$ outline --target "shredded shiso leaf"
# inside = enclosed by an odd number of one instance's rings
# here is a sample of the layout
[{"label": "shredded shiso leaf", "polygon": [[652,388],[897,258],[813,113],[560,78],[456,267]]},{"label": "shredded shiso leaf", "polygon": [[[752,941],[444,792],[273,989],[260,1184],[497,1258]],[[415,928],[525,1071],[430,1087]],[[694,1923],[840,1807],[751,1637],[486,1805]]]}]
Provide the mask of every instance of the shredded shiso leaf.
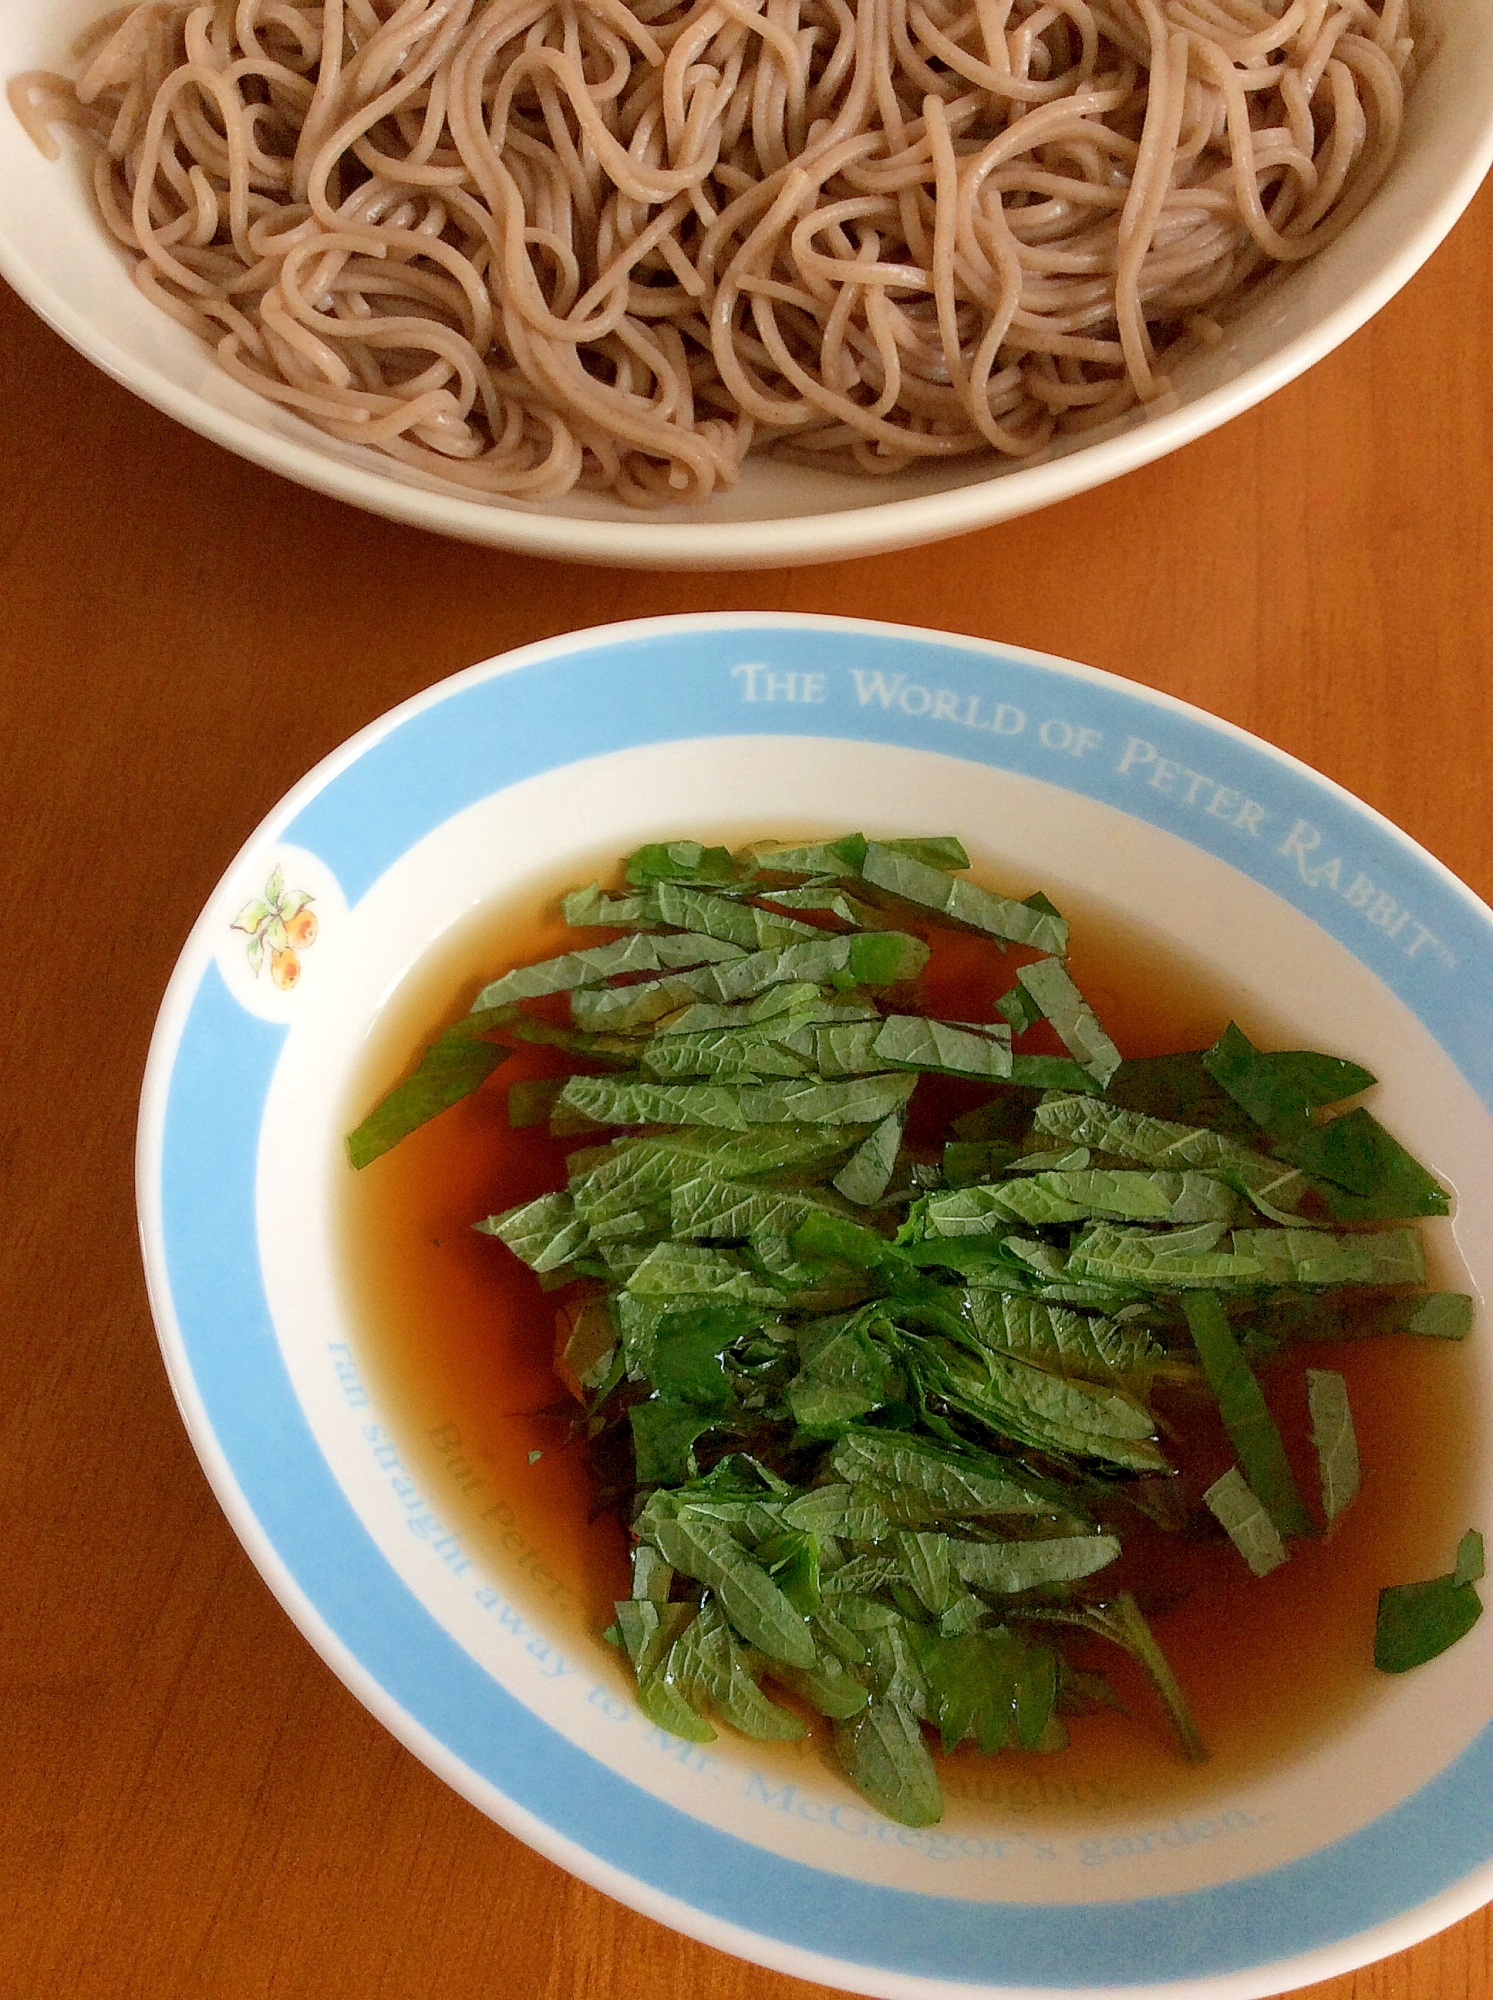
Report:
[{"label": "shredded shiso leaf", "polygon": [[1379,1594],[1374,1651],[1375,1663],[1382,1671],[1398,1673],[1429,1662],[1465,1635],[1480,1618],[1483,1607],[1474,1585],[1484,1574],[1483,1538],[1477,1530],[1469,1530],[1459,1543],[1454,1571],[1426,1582],[1385,1588]]},{"label": "shredded shiso leaf", "polygon": [[[1068,926],[1046,896],[1003,897],[966,880],[967,851],[951,836],[881,841],[854,835],[730,850],[689,839],[652,843],[625,859],[620,892],[589,882],[563,897],[567,925],[616,935],[494,979],[347,1141],[357,1167],[481,1085],[515,1042],[542,1041],[573,1058],[571,1075],[512,1086],[510,1120],[576,1138],[566,1184],[475,1224],[573,1301],[563,1365],[586,1399],[574,1427],[590,1443],[599,1506],[616,1508],[632,1538],[633,1583],[607,1635],[632,1665],[643,1713],[676,1736],[704,1742],[724,1724],[755,1738],[793,1740],[822,1715],[850,1781],[895,1821],[924,1827],[943,1812],[931,1745],[1058,1749],[1070,1715],[1113,1696],[1080,1649],[1102,1641],[1140,1662],[1190,1758],[1207,1753],[1123,1559],[1135,1531],[1225,1534],[1260,1577],[1339,1516],[1358,1486],[1357,1448],[1342,1375],[1308,1373],[1321,1505],[1307,1507],[1271,1407],[1271,1358],[1294,1342],[1388,1333],[1463,1339],[1473,1311],[1463,1294],[1429,1293],[1415,1218],[1448,1213],[1446,1190],[1358,1105],[1372,1075],[1336,1054],[1259,1051],[1233,1023],[1211,1048],[1125,1061],[1067,969]],[[1390,1672],[1430,1659],[1477,1619],[1482,1541],[1470,1534],[1450,1575],[1382,1593],[1375,1661]],[[922,1002],[919,982],[941,927],[989,941],[987,1019],[937,1019]],[[1176,1470],[1154,1400],[1162,1385],[1210,1404],[1239,1462],[1201,1492]],[[976,1099],[930,1144],[916,1118],[925,1077]]]},{"label": "shredded shiso leaf", "polygon": [[1319,1460],[1322,1511],[1329,1524],[1341,1514],[1360,1488],[1360,1463],[1357,1442],[1344,1377],[1334,1370],[1307,1369],[1307,1381],[1313,1443]]},{"label": "shredded shiso leaf", "polygon": [[1204,1503],[1225,1528],[1231,1540],[1256,1576],[1264,1576],[1287,1560],[1288,1551],[1274,1522],[1237,1466],[1231,1468],[1210,1486],[1203,1495]]}]

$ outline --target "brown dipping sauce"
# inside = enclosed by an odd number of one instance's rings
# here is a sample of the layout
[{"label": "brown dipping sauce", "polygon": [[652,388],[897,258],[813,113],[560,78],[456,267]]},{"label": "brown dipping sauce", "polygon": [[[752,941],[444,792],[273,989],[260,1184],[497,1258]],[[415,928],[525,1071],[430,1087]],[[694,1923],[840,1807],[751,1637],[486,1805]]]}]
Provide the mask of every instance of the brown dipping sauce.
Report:
[{"label": "brown dipping sauce", "polygon": [[[1225,1540],[1192,1541],[1127,1526],[1123,1580],[1148,1602],[1171,1605],[1151,1620],[1211,1752],[1207,1765],[1187,1765],[1145,1676],[1118,1649],[1082,1641],[1082,1663],[1105,1668],[1129,1711],[1072,1718],[1070,1747],[1054,1756],[1009,1751],[988,1759],[967,1745],[939,1762],[952,1816],[984,1806],[1064,1820],[1119,1807],[1191,1806],[1282,1764],[1358,1717],[1384,1684],[1371,1662],[1378,1588],[1443,1569],[1466,1523],[1477,1422],[1469,1344],[1395,1336],[1335,1344],[1299,1344],[1261,1375],[1309,1506],[1319,1484],[1306,1419],[1305,1368],[1334,1367],[1346,1377],[1363,1467],[1362,1490],[1328,1536],[1291,1545],[1290,1561],[1258,1580]],[[342,1265],[363,1367],[405,1456],[471,1549],[562,1642],[603,1651],[599,1634],[630,1582],[624,1533],[613,1518],[589,1521],[590,1487],[583,1451],[563,1448],[565,1421],[541,1414],[566,1399],[550,1364],[557,1302],[498,1240],[474,1233],[474,1221],[564,1184],[567,1147],[544,1129],[508,1130],[507,1085],[568,1067],[552,1050],[521,1048],[479,1090],[356,1175],[349,1168],[339,1195]],[[568,931],[558,918],[558,892],[586,876],[573,868],[524,902],[477,911],[427,955],[383,1012],[344,1111],[350,1130],[440,1027],[464,1014],[479,986],[506,970],[614,934]],[[1073,924],[1072,972],[1126,1056],[1207,1046],[1234,1014],[1228,996],[1203,969],[1064,894],[1059,900]],[[1001,957],[990,941],[941,932],[923,986],[928,1010],[957,1019],[990,1019],[1021,955]],[[1207,1396],[1164,1391],[1157,1399],[1170,1458],[1204,1483],[1234,1460]],[[1262,1046],[1295,1046],[1289,1025],[1251,1013],[1239,1023]],[[956,1084],[933,1122],[986,1093]],[[1442,1268],[1432,1282],[1456,1289],[1461,1274]]]}]

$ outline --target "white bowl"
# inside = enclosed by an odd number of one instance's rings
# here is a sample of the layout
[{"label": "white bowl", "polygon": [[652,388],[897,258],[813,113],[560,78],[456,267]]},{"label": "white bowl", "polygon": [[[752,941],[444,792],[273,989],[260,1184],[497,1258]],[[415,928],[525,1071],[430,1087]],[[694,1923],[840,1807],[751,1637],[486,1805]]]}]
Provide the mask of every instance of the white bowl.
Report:
[{"label": "white bowl", "polygon": [[[1302,765],[1181,703],[1081,667],[980,642],[844,621],[744,616],[669,618],[546,643],[447,680],[363,732],[295,788],[230,867],[187,944],[164,1001],[144,1083],[137,1187],[151,1300],[178,1402],[210,1479],[250,1554],[313,1645],[391,1731],[482,1810],[591,1883],[700,1939],[801,1976],[902,2000],[1015,1993],[1258,1996],[1326,1977],[1412,1943],[1493,1896],[1493,1617],[1435,1662],[1378,1686],[1286,1761],[1223,1779],[1204,1774],[1166,1805],[1018,1798],[997,1784],[953,1797],[943,1827],[916,1831],[880,1821],[822,1761],[765,1767],[759,1746],[725,1735],[704,1754],[647,1724],[609,1653],[536,1570],[532,1506],[382,1373],[350,1286],[338,1210],[350,1177],[340,1138],[361,1109],[366,1053],[473,910],[528,900],[607,854],[680,831],[869,824],[881,832],[960,831],[988,879],[1018,890],[1038,882],[1140,928],[1292,1044],[1351,1052],[1381,1075],[1375,1110],[1457,1192],[1454,1218],[1426,1225],[1434,1258],[1460,1259],[1480,1297],[1493,1285],[1493,914],[1396,829]],[[253,970],[235,918],[275,871],[313,898],[320,929],[289,992]],[[1493,1527],[1493,1454],[1479,1413],[1454,1527]],[[1425,1367],[1465,1366],[1469,1408],[1486,1413],[1493,1371],[1485,1326],[1464,1350],[1427,1342]]]},{"label": "white bowl", "polygon": [[[868,480],[751,459],[737,489],[680,512],[645,516],[605,496],[579,494],[545,505],[462,497],[372,451],[340,443],[220,374],[204,346],[147,302],[129,279],[127,260],[99,223],[77,159],[49,166],[6,109],[0,111],[0,274],[71,344],[126,387],[219,444],[303,484],[381,515],[459,538],[574,560],[664,568],[713,569],[814,563],[931,541],[1008,519],[1100,485],[1199,437],[1290,381],[1354,332],[1415,273],[1466,207],[1493,158],[1493,16],[1480,0],[1425,0],[1416,10],[1429,59],[1410,96],[1401,149],[1382,190],[1341,237],[1233,323],[1222,343],[1176,369],[1176,403],[1149,415],[1137,411],[1109,436],[1073,443],[1045,462],[996,470],[979,458]],[[64,68],[71,38],[99,9],[97,0],[9,0],[0,13],[0,77],[37,67]]]}]

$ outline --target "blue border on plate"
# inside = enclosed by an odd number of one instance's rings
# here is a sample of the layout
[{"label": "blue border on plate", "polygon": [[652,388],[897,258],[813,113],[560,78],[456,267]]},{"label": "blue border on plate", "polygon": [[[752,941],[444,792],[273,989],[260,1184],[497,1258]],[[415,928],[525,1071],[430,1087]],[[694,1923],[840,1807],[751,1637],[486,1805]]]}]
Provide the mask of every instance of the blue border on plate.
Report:
[{"label": "blue border on plate", "polygon": [[[781,1858],[688,1817],[595,1762],[508,1695],[446,1635],[394,1573],[342,1496],[299,1409],[277,1346],[258,1269],[253,1187],[260,1120],[285,1031],[249,1017],[210,965],[193,996],[172,1068],[162,1137],[161,1202],[169,1284],[189,1364],[217,1438],[251,1509],[296,1583],[364,1670],[453,1754],[548,1826],[631,1877],[729,1924],[851,1964],[927,1978],[1033,1986],[1119,1986],[1207,1976],[1296,1955],[1381,1924],[1446,1890],[1493,1856],[1493,1725],[1420,1792],[1360,1832],[1289,1866],[1218,1888],[1125,1903],[1073,1906],[989,1905],[864,1885]],[[1475,900],[1357,802],[1228,728],[1113,681],[960,643],[863,627],[726,624],[575,642],[572,650],[457,683],[443,699],[402,719],[321,787],[283,831],[335,870],[351,904],[413,843],[464,807],[516,781],[576,760],[647,743],[734,734],[850,737],[975,758],[1098,798],[1214,853],[1296,904],[1377,972],[1445,1047],[1486,1105],[1493,1090],[1488,1008],[1467,996],[1493,991],[1493,927]]]},{"label": "blue border on plate", "polygon": [[[1379,975],[1422,1019],[1487,1105],[1493,1106],[1493,936],[1485,911],[1448,875],[1427,868],[1424,855],[1355,800],[1243,734],[1115,680],[987,649],[971,641],[929,639],[869,625],[856,630],[850,661],[845,627],[769,623],[647,633],[592,642],[580,635],[573,650],[457,686],[443,701],[404,720],[312,799],[285,829],[285,838],[314,851],[337,872],[350,905],[412,843],[448,817],[504,786],[575,761],[655,742],[738,734],[846,737],[962,757],[1043,780],[1119,808],[1231,863],[1305,912]],[[990,726],[1003,710],[1023,727],[999,734]]]}]

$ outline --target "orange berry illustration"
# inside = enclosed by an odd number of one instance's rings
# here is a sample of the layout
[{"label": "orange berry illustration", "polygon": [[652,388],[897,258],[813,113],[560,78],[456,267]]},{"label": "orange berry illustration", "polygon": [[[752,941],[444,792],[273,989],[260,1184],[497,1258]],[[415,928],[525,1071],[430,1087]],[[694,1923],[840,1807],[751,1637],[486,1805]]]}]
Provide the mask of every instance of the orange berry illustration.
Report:
[{"label": "orange berry illustration", "polygon": [[232,928],[248,934],[247,956],[250,973],[257,978],[268,959],[272,981],[279,989],[288,991],[298,983],[302,969],[300,954],[315,942],[320,926],[310,905],[314,899],[303,890],[287,892],[281,867],[275,867],[265,885],[263,896],[247,903],[233,920]]}]

